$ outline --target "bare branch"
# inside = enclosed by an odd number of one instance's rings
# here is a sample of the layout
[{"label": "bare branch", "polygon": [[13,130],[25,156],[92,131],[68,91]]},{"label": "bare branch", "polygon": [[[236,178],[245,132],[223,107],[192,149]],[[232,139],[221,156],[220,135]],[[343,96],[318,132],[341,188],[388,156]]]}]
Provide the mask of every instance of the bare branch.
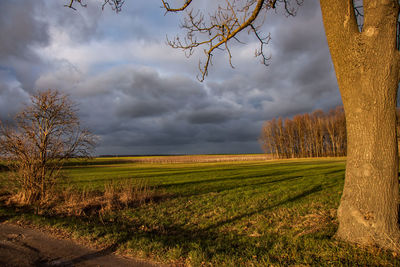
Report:
[{"label": "bare branch", "polygon": [[119,0],[104,0],[104,2],[102,6],[103,11],[105,7],[108,3],[114,11],[119,12],[120,12],[125,1]]},{"label": "bare branch", "polygon": [[64,6],[70,8],[74,10],[76,10],[75,6],[74,8],[73,5],[76,1],[77,2],[83,7],[86,7],[87,5],[82,3],[82,1],[80,0],[70,0],[69,4],[65,4]]},{"label": "bare branch", "polygon": [[181,7],[177,8],[171,8],[168,2],[167,2],[163,0],[162,1],[163,5],[167,12],[177,12],[185,10],[192,2],[192,0],[186,0],[184,4]]},{"label": "bare branch", "polygon": [[[111,9],[117,12],[120,12],[124,3],[124,1],[122,0],[104,0],[104,1],[102,5],[102,9],[104,9],[106,5],[110,5]],[[83,0],[68,0],[69,3],[64,5],[66,7],[76,10],[75,6],[74,8],[74,3],[76,2],[82,7],[87,7],[87,4],[85,4],[81,1]]]},{"label": "bare branch", "polygon": [[[245,29],[250,28],[249,33],[252,32],[260,43],[260,49],[256,51],[256,56],[262,56],[262,61],[266,66],[270,57],[264,55],[264,50],[270,39],[270,35],[263,37],[254,23],[262,11],[266,12],[277,7],[281,2],[285,11],[288,16],[294,16],[296,9],[290,4],[292,0],[248,0],[244,1],[238,0],[225,0],[226,4],[223,6],[219,5],[214,13],[210,13],[206,16],[200,11],[187,10],[187,7],[193,2],[188,0],[179,8],[171,9],[167,1],[162,0],[165,9],[168,12],[186,11],[186,14],[180,27],[187,32],[183,39],[178,36],[171,40],[167,38],[167,42],[171,47],[181,49],[185,52],[186,56],[191,56],[197,47],[206,46],[203,50],[206,59],[203,63],[199,62],[199,70],[201,75],[198,76],[200,81],[203,81],[207,75],[209,66],[212,65],[212,60],[215,50],[223,50],[228,54],[229,64],[233,67],[231,50],[228,42],[233,39],[241,43],[237,35]],[[300,0],[295,0],[296,7],[303,2]]]},{"label": "bare branch", "polygon": [[259,41],[260,43],[260,49],[255,51],[255,56],[257,57],[261,56],[262,58],[262,64],[266,65],[264,66],[269,66],[268,61],[272,57],[268,56],[269,57],[265,56],[264,49],[264,47],[268,44],[271,39],[270,34],[267,34],[269,35],[265,37],[261,37],[256,27],[251,24],[250,26],[255,35]]}]

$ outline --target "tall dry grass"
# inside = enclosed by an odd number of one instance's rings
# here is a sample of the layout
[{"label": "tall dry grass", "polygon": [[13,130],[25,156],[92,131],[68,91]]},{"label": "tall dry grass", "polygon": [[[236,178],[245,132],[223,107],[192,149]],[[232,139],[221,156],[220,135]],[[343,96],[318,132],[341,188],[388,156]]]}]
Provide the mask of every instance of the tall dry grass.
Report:
[{"label": "tall dry grass", "polygon": [[120,208],[133,206],[142,204],[151,199],[155,192],[153,188],[149,186],[148,180],[143,178],[138,179],[132,179],[126,180],[122,182],[118,182],[112,181],[106,184],[104,188],[104,200],[106,203],[106,208],[110,209],[115,208]]},{"label": "tall dry grass", "polygon": [[[76,187],[69,185],[53,190],[39,207],[35,207],[39,213],[49,213],[67,216],[90,216],[97,215],[101,216],[108,212],[131,207],[136,207],[148,202],[162,198],[166,194],[149,185],[148,179],[142,178],[132,178],[120,182],[112,181],[104,185],[104,190],[78,189]],[[8,199],[5,201],[8,205],[29,206],[24,200],[20,193],[16,192],[8,195]]]}]

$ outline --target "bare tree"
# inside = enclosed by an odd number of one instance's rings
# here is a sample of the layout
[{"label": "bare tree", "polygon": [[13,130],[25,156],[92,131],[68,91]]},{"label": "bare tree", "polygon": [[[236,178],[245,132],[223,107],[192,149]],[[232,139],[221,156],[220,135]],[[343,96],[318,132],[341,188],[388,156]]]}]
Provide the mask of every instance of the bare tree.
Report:
[{"label": "bare tree", "polygon": [[338,107],[335,109],[330,111],[325,120],[325,128],[327,132],[327,135],[329,139],[330,153],[331,156],[344,156],[346,152],[346,141],[345,118],[344,114],[343,107]]},{"label": "bare tree", "polygon": [[263,125],[261,133],[259,140],[260,143],[262,148],[265,152],[265,153],[269,153],[275,156],[275,150],[273,134],[271,123],[271,121],[266,121]]},{"label": "bare tree", "polygon": [[278,128],[279,129],[277,120],[275,118],[271,120],[266,122],[265,122],[263,127],[262,130],[261,136],[259,140],[262,146],[263,150],[267,153],[271,153],[274,157],[279,158],[283,157],[282,150],[281,152],[280,145],[280,141],[281,139]]},{"label": "bare tree", "polygon": [[10,126],[1,125],[0,130],[0,153],[7,161],[8,165],[14,172],[12,176],[19,190],[21,201],[28,204],[39,203],[45,200],[49,191],[55,183],[60,177],[60,171],[66,159],[74,157],[87,157],[93,149],[95,144],[95,136],[88,131],[81,128],[79,120],[76,114],[76,106],[67,96],[55,90],[48,90],[39,92],[31,97],[31,105],[27,105],[21,112],[16,115],[14,127]]},{"label": "bare tree", "polygon": [[293,121],[287,118],[284,121],[284,125],[287,138],[287,145],[286,143],[288,154],[288,158],[291,158],[298,157],[298,143],[296,131]]},{"label": "bare tree", "polygon": [[298,157],[305,157],[306,153],[306,149],[305,144],[306,143],[305,138],[306,138],[304,122],[303,117],[302,115],[297,115],[293,117],[293,122],[295,125],[296,130],[297,134],[299,150],[297,158]]}]

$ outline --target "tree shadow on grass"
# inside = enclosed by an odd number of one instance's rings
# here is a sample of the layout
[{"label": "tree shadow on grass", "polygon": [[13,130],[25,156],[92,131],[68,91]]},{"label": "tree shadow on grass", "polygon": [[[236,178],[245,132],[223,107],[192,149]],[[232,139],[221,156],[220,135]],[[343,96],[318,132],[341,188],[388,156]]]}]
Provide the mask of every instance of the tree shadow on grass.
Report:
[{"label": "tree shadow on grass", "polygon": [[235,232],[224,232],[219,228],[237,222],[243,219],[296,201],[307,196],[322,190],[322,186],[315,186],[310,189],[304,191],[275,204],[260,208],[253,211],[240,214],[225,220],[221,220],[204,228],[194,227],[189,225],[175,224],[165,225],[156,229],[150,227],[142,231],[143,225],[139,222],[135,225],[129,225],[128,229],[136,229],[133,231],[129,231],[115,243],[122,245],[128,243],[132,240],[145,239],[152,242],[161,243],[163,248],[170,249],[177,247],[182,248],[182,253],[186,255],[192,250],[197,250],[203,252],[209,261],[215,253],[223,254],[227,257],[235,256],[248,258],[250,260],[253,255],[248,255],[249,248],[256,255],[261,256],[272,247],[274,243],[279,239],[278,235],[270,234],[262,239],[261,244],[256,245],[256,239],[247,238],[243,238]]},{"label": "tree shadow on grass", "polygon": [[[182,256],[188,257],[189,252],[193,251],[202,254],[202,260],[212,260],[215,254],[222,254],[227,258],[234,257],[241,257],[245,259],[251,260],[253,256],[261,256],[272,247],[279,238],[278,234],[270,234],[262,239],[264,241],[256,245],[255,239],[247,238],[242,238],[234,232],[230,233],[220,231],[220,227],[242,220],[242,219],[295,201],[321,190],[321,186],[316,186],[312,188],[280,202],[251,212],[240,214],[229,219],[220,221],[203,228],[195,228],[185,225],[171,224],[155,229],[148,228],[144,229],[141,222],[131,223],[120,221],[113,222],[124,224],[124,230],[119,233],[120,237],[110,246],[100,251],[81,256],[63,263],[68,264],[64,266],[71,266],[99,257],[113,253],[118,250],[121,246],[127,247],[132,240],[139,240],[144,239],[154,243],[162,244],[163,249],[167,251],[174,248],[178,247],[182,249]],[[133,247],[135,242],[130,244]]]},{"label": "tree shadow on grass", "polygon": [[[177,182],[159,185],[160,188],[168,188],[180,186],[185,187],[183,186],[198,184],[213,182],[235,180],[248,179],[254,177],[261,177],[282,176],[288,174],[296,175],[301,172],[323,171],[320,174],[324,174],[327,169],[326,165],[316,166],[304,169],[293,169],[293,163],[289,164],[284,164],[292,167],[285,169],[278,164],[274,167],[279,167],[279,169],[268,172],[261,168],[256,174],[252,174],[249,178],[245,173],[238,172],[238,167],[219,169],[215,169],[215,171],[220,173],[221,178],[216,178],[212,179],[202,178],[193,181]],[[201,173],[208,174],[213,171],[206,167],[207,168],[200,168],[193,170],[192,168],[188,169],[177,170],[176,168],[169,168],[154,172],[147,173],[146,175],[141,174],[140,178],[159,178],[183,175],[187,176],[196,175],[196,177],[201,177]],[[127,180],[134,178],[136,174],[134,169],[130,177],[113,177],[102,179],[88,179],[72,180],[68,182],[72,184],[97,183],[100,182]],[[266,165],[269,169],[273,169],[270,165]],[[248,169],[253,170],[250,166],[245,168]],[[228,173],[230,172],[234,172],[234,174]]]},{"label": "tree shadow on grass", "polygon": [[[250,218],[255,215],[265,213],[265,212],[297,201],[312,194],[319,192],[324,189],[319,184],[307,190],[300,192],[277,203],[256,209],[252,211],[239,214],[230,218],[218,221],[205,227],[197,227],[192,225],[178,224],[163,225],[162,229],[150,229],[146,231],[131,231],[123,238],[117,241],[120,244],[127,244],[127,247],[135,248],[135,241],[141,243],[136,240],[147,240],[158,244],[162,244],[163,249],[167,251],[178,247],[182,249],[183,258],[187,258],[190,252],[196,251],[203,254],[203,261],[211,261],[217,258],[233,259],[237,260],[240,258],[244,260],[252,261],[256,257],[260,259],[267,256],[270,250],[274,248],[274,243],[283,242],[285,238],[275,233],[269,232],[261,236],[252,237],[240,235],[235,231],[229,231],[224,227],[241,221],[246,218]],[[276,259],[269,258],[272,264],[282,264],[281,260],[278,256]],[[295,264],[295,261],[289,259],[283,264]],[[137,225],[130,229],[137,229]],[[293,244],[285,244],[290,247]]]},{"label": "tree shadow on grass", "polygon": [[213,229],[214,228],[223,226],[223,225],[235,222],[247,217],[250,217],[256,214],[261,213],[268,210],[271,210],[277,207],[292,203],[300,199],[312,194],[320,191],[323,189],[321,185],[318,185],[313,187],[294,196],[272,205],[268,206],[269,207],[259,209],[252,212],[241,214],[233,217],[227,220],[221,221],[213,225],[208,226],[205,230]]},{"label": "tree shadow on grass", "polygon": [[[101,241],[100,236],[115,236],[113,244],[100,251],[86,254],[65,262],[66,266],[72,266],[78,264],[116,252],[120,248],[143,249],[142,243],[149,244],[143,248],[151,255],[163,255],[165,261],[167,257],[165,254],[179,247],[181,259],[192,259],[192,255],[199,255],[200,260],[217,264],[219,260],[231,260],[234,265],[252,261],[256,263],[255,259],[266,260],[271,264],[288,265],[299,263],[299,258],[282,258],[277,251],[276,247],[286,250],[296,250],[296,244],[292,244],[290,239],[285,239],[286,237],[269,231],[261,236],[251,237],[221,228],[258,214],[296,202],[308,196],[326,189],[319,184],[291,196],[279,202],[231,217],[227,219],[220,220],[205,227],[199,227],[195,225],[171,223],[153,226],[147,225],[138,218],[129,221],[125,216],[117,217],[114,221],[104,222],[96,218],[72,218],[70,225],[78,225],[81,230],[86,227],[89,232],[95,228],[104,233],[98,237],[96,241]],[[56,224],[69,218],[53,218],[49,216],[42,216]],[[18,216],[28,211],[20,210],[15,212]]]},{"label": "tree shadow on grass", "polygon": [[[241,184],[235,184],[228,186],[225,184],[210,185],[199,187],[197,187],[189,191],[196,191],[194,192],[190,192],[178,194],[175,195],[176,198],[183,197],[190,197],[202,195],[207,194],[214,192],[221,193],[225,191],[241,189],[254,187],[258,187],[270,184],[273,184],[281,182],[287,182],[292,181],[303,178],[303,176],[288,176],[290,177],[285,177],[277,179],[264,181],[266,180],[255,182],[245,182]],[[251,177],[254,178],[261,178],[265,176],[258,176],[256,177]]]},{"label": "tree shadow on grass", "polygon": [[[190,197],[215,192],[221,193],[221,192],[243,188],[250,188],[255,186],[259,187],[265,185],[273,184],[281,182],[294,182],[299,179],[307,177],[307,175],[295,175],[298,173],[291,171],[277,171],[272,173],[267,174],[254,175],[247,177],[224,178],[220,178],[180,183],[173,184],[161,185],[157,188],[170,188],[174,186],[180,188],[188,187],[189,190],[176,194],[175,197]],[[337,176],[337,175],[344,178],[344,170],[335,168],[335,169],[321,173],[327,177]],[[318,169],[317,167],[312,169]]]},{"label": "tree shadow on grass", "polygon": [[[179,171],[175,168],[172,169],[162,169],[162,171],[150,172],[151,173],[142,174],[143,170],[138,171],[141,178],[159,178],[176,176],[183,175],[188,176],[196,174],[203,174],[201,173],[209,174],[211,169],[203,169],[191,170],[189,171],[185,169]],[[99,179],[86,179],[74,180],[70,181],[71,184],[90,183],[106,182],[111,180],[116,181],[124,180],[135,179],[136,171],[128,172],[131,175],[128,177],[114,177]],[[164,184],[163,186],[165,187],[177,185],[184,185],[187,183],[195,183],[198,181],[193,181],[189,182],[177,183]],[[232,168],[228,169],[224,169],[220,172],[231,171],[237,171],[237,168]],[[233,177],[228,177],[224,178],[218,178],[222,180],[226,179],[230,179]],[[237,179],[242,177],[236,177]],[[208,181],[205,178],[204,181]]]},{"label": "tree shadow on grass", "polygon": [[[246,180],[256,178],[266,178],[264,179],[273,178],[276,176],[283,176],[287,175],[294,176],[304,176],[304,174],[309,173],[313,171],[319,171],[318,174],[330,174],[330,172],[323,172],[327,169],[323,167],[312,167],[314,168],[309,168],[302,170],[294,170],[290,169],[284,170],[280,169],[272,172],[265,172],[261,170],[256,174],[251,174],[250,176],[246,176],[246,174],[242,174],[240,173],[236,175],[232,176],[225,176],[224,174],[222,178],[208,179],[203,179],[195,181],[190,181],[179,183],[172,183],[160,185],[160,187],[167,188],[171,187],[180,186],[184,187],[188,185],[208,183],[213,182],[237,180]],[[336,170],[332,170],[332,172],[336,172]],[[300,171],[303,175],[299,175]],[[339,173],[342,170],[338,170]],[[321,173],[321,169],[323,170]]]},{"label": "tree shadow on grass", "polygon": [[344,179],[345,171],[344,167],[343,169],[334,169],[328,172],[323,173],[324,175],[328,175],[331,176],[341,174],[343,175],[343,179]]},{"label": "tree shadow on grass", "polygon": [[[163,249],[167,250],[178,247],[182,248],[183,257],[186,257],[190,251],[197,251],[203,253],[206,259],[211,260],[214,254],[222,254],[226,257],[236,256],[247,258],[250,260],[252,255],[248,255],[250,247],[253,254],[261,256],[272,247],[275,241],[279,239],[277,235],[271,234],[261,239],[264,241],[256,247],[254,239],[242,238],[234,232],[222,232],[220,228],[225,225],[231,224],[246,218],[296,201],[309,195],[322,190],[322,186],[315,186],[310,189],[304,191],[275,204],[260,208],[250,212],[240,214],[225,220],[221,220],[204,228],[202,228],[191,225],[174,224],[164,225],[155,228],[150,226],[143,228],[142,221],[127,221],[122,218],[111,222],[101,222],[95,218],[58,218],[54,216],[42,215],[46,220],[55,223],[65,220],[70,220],[70,225],[80,224],[81,226],[91,228],[91,226],[101,229],[106,234],[119,236],[112,245],[101,251],[82,256],[69,261],[70,266],[98,257],[113,253],[122,246],[135,245],[135,241],[143,239],[156,243],[162,244]],[[9,210],[7,219],[28,213],[32,214],[33,210],[25,209],[12,210],[8,208]]]}]

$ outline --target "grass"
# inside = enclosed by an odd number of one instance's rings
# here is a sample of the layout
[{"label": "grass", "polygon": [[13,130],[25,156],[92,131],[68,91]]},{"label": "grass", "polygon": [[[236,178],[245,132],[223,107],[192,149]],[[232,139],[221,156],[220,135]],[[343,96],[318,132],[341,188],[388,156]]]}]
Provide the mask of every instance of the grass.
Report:
[{"label": "grass", "polygon": [[326,265],[399,266],[400,258],[393,254],[374,248],[362,248],[334,240],[333,236],[337,228],[336,211],[343,187],[345,159],[321,159],[260,161],[254,158],[243,161],[214,161],[196,159],[195,163],[186,160],[178,162],[143,160],[138,162],[132,158],[117,159],[113,158],[101,158],[82,163],[72,162],[64,169],[70,180],[65,183],[81,190],[102,190],[111,182],[123,182],[132,179],[146,179],[150,186],[164,197],[136,206],[113,210],[101,216],[62,216],[49,213],[38,215],[24,208],[0,207],[0,218],[27,222],[62,229],[72,235],[102,246],[109,246],[120,252],[144,259],[176,265],[207,266]]}]

